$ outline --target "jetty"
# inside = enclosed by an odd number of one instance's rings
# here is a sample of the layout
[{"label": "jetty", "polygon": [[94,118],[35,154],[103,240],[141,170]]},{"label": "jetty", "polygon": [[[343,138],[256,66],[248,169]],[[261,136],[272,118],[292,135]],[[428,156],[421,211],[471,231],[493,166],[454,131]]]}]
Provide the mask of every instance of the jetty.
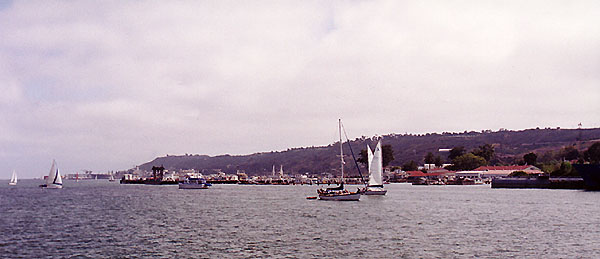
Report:
[{"label": "jetty", "polygon": [[491,188],[526,188],[549,189],[585,189],[585,184],[583,179],[578,177],[558,177],[554,178],[546,175],[534,177],[516,177],[496,178],[492,179]]}]

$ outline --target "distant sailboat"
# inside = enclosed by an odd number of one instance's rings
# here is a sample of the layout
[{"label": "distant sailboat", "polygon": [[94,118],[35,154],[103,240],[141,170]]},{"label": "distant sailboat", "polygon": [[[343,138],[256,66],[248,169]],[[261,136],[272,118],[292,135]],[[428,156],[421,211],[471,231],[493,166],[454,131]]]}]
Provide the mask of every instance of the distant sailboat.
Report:
[{"label": "distant sailboat", "polygon": [[326,200],[349,201],[358,201],[360,198],[360,192],[351,192],[344,188],[344,164],[345,164],[343,156],[343,145],[341,131],[341,118],[339,121],[340,145],[341,172],[340,184],[338,187],[322,189],[317,190],[319,200]]},{"label": "distant sailboat", "polygon": [[17,175],[15,170],[13,170],[11,178],[9,183],[7,184],[12,185],[16,185],[17,183]]},{"label": "distant sailboat", "polygon": [[367,195],[385,195],[387,191],[384,189],[383,182],[383,168],[382,161],[383,159],[382,154],[381,141],[379,141],[373,153],[367,144],[368,160],[368,167],[370,176],[369,177],[369,181],[367,185],[361,192],[362,194]]},{"label": "distant sailboat", "polygon": [[115,181],[115,179],[113,174],[110,174],[109,181],[112,181],[110,182]]},{"label": "distant sailboat", "polygon": [[46,184],[40,185],[40,187],[52,189],[61,189],[62,187],[62,178],[59,172],[59,169],[57,168],[55,160],[53,160],[51,168],[48,176],[46,180]]}]

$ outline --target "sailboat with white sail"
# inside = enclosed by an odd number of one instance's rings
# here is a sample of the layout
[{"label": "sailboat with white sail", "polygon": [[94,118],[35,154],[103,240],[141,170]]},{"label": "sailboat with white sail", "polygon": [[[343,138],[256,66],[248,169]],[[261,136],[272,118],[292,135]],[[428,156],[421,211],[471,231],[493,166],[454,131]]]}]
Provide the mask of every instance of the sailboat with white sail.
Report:
[{"label": "sailboat with white sail", "polygon": [[339,119],[339,124],[340,146],[341,171],[340,185],[336,187],[332,188],[320,189],[317,190],[319,200],[325,200],[348,201],[358,201],[360,198],[360,192],[351,192],[344,188],[344,163],[345,165],[343,154],[343,146],[341,129],[342,125],[341,123],[341,119]]},{"label": "sailboat with white sail", "polygon": [[369,181],[366,187],[361,190],[361,194],[368,195],[385,195],[388,191],[384,189],[383,182],[383,160],[381,144],[381,140],[379,140],[377,145],[373,153],[367,144],[368,161],[369,177]]},{"label": "sailboat with white sail", "polygon": [[17,175],[15,170],[13,170],[11,178],[9,183],[7,184],[12,185],[16,185],[17,183]]},{"label": "sailboat with white sail", "polygon": [[54,189],[60,189],[63,187],[62,184],[62,178],[60,174],[59,170],[56,164],[55,160],[53,160],[51,168],[47,178],[46,179],[46,184],[45,184],[39,186],[43,188]]}]

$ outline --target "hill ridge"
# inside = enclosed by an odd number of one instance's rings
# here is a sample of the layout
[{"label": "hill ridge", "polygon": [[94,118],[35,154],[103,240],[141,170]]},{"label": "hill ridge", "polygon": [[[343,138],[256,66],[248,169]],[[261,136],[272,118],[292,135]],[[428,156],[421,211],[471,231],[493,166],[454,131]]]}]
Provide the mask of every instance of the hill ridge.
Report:
[{"label": "hill ridge", "polygon": [[[450,148],[463,145],[468,151],[483,144],[494,144],[496,157],[492,162],[496,164],[509,164],[514,163],[521,158],[523,154],[531,152],[541,153],[572,145],[581,150],[600,140],[600,128],[574,129],[547,128],[542,129],[485,131],[479,132],[472,131],[459,133],[453,132],[414,134],[390,134],[381,136],[384,144],[393,146],[395,159],[390,165],[398,166],[411,160],[421,164],[425,155],[429,152],[445,157],[445,153],[437,152],[441,148]],[[270,173],[273,165],[283,165],[285,171],[290,174],[305,173],[317,174],[324,173],[336,174],[339,170],[337,154],[339,150],[335,142],[325,146],[300,147],[290,148],[284,151],[273,151],[261,152],[245,155],[231,155],[227,154],[214,156],[200,155],[169,155],[162,157],[158,157],[151,161],[140,165],[141,170],[149,170],[154,165],[162,165],[168,169],[193,169],[201,171],[222,171],[228,173],[234,173],[239,170],[251,175],[261,175]],[[356,154],[368,144],[373,146],[377,138],[363,136],[350,141],[353,150]],[[354,163],[346,163],[349,174],[357,173]],[[344,145],[344,153],[350,154],[347,145]],[[352,158],[346,157],[347,162]]]}]

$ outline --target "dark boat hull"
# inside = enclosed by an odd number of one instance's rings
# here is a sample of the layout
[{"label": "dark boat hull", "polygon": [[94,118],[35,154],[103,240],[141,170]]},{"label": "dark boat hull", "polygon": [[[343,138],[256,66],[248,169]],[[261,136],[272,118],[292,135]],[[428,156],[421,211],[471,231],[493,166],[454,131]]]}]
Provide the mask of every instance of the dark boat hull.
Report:
[{"label": "dark boat hull", "polygon": [[325,200],[344,201],[359,201],[360,197],[360,193],[350,193],[330,194],[324,194],[320,193],[318,197],[319,197],[320,200]]},{"label": "dark boat hull", "polygon": [[374,188],[370,187],[366,187],[364,188],[359,190],[359,193],[362,195],[385,195],[387,192],[388,191],[382,188],[384,187],[376,187]]},{"label": "dark boat hull", "polygon": [[600,165],[596,164],[573,164],[573,166],[577,171],[583,179],[585,184],[585,188],[588,190],[600,191]]},{"label": "dark boat hull", "polygon": [[387,192],[387,190],[367,190],[363,192],[360,193],[363,195],[385,195]]}]

